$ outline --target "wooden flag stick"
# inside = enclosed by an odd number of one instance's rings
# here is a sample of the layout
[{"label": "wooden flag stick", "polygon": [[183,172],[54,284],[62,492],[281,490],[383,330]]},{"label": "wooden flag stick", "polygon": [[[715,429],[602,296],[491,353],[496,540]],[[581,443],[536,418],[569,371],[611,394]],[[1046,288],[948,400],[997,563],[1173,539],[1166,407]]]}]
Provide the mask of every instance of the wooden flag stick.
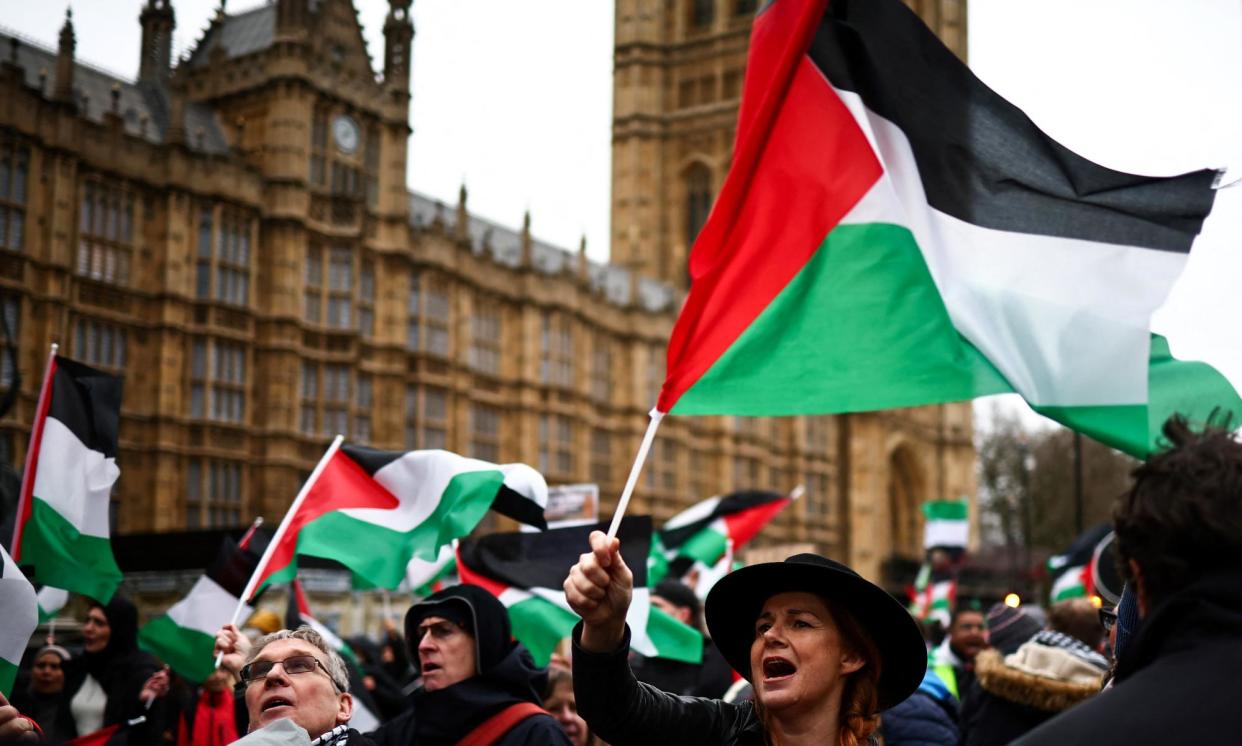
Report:
[{"label": "wooden flag stick", "polygon": [[632,466],[607,534],[610,540],[615,537],[619,529],[620,523],[625,513],[637,481],[649,452],[656,432],[665,414],[654,408],[649,413],[650,420],[634,462]]},{"label": "wooden flag stick", "polygon": [[[288,528],[289,522],[296,513],[328,463],[339,449],[343,441],[343,436],[338,434],[300,490],[298,494],[283,518],[259,562],[247,583],[233,614],[231,624],[236,625],[239,617],[247,602],[255,592],[260,576]],[[219,668],[223,657],[223,652],[217,654],[215,661],[215,668]]]}]

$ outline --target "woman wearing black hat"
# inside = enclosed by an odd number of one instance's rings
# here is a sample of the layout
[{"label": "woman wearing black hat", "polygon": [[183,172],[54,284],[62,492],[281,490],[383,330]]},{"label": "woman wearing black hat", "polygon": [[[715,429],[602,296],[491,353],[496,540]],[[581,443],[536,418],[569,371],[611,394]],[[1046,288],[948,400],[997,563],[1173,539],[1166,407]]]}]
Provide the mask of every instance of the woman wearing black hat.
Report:
[{"label": "woman wearing black hat", "polygon": [[629,631],[625,621],[632,592],[633,576],[619,554],[619,542],[593,531],[590,551],[573,567],[564,585],[569,604],[584,620],[574,631],[574,679],[579,711],[595,733],[614,746],[636,743],[713,744],[860,744],[868,742],[879,725],[879,711],[903,700],[920,685],[926,666],[925,648],[915,622],[896,600],[843,565],[812,554],[795,555],[782,563],[767,563],[743,568],[722,578],[708,596],[705,609],[707,626],[722,654],[754,687],[756,701],[732,704],[724,701],[673,696],[636,681],[628,666]]}]

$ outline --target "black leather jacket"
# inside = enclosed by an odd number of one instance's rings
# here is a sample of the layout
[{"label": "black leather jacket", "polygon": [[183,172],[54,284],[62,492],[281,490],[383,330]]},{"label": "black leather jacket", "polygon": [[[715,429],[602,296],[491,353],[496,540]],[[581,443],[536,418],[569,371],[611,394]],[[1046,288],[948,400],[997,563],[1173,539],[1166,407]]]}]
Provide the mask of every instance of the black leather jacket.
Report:
[{"label": "black leather jacket", "polygon": [[573,631],[573,678],[578,711],[595,734],[612,746],[625,746],[629,744],[676,744],[680,746],[760,746],[765,743],[763,728],[751,702],[733,704],[719,700],[672,695],[636,680],[628,664],[630,631],[627,625],[622,645],[610,653],[594,653],[584,650],[580,644],[582,626],[580,622]]}]

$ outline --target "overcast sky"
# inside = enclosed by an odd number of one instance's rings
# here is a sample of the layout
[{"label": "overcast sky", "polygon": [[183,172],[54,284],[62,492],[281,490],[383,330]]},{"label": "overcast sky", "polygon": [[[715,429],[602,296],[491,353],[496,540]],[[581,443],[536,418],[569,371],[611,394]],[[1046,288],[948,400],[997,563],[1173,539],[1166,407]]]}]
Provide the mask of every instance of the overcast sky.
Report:
[{"label": "overcast sky", "polygon": [[[535,234],[567,248],[585,234],[592,257],[605,259],[608,239],[613,2],[600,0],[414,0],[413,131],[408,178],[411,187],[453,204],[462,181],[468,184],[472,212],[518,227],[524,210],[531,209]],[[1029,114],[1045,131],[1074,151],[1109,167],[1147,174],[1171,174],[1203,167],[1242,166],[1242,0],[969,0],[970,63],[982,79]],[[78,0],[74,5],[80,58],[132,78],[137,72],[140,31],[137,20],[143,0]],[[64,0],[0,0],[0,23],[53,46],[66,4]],[[218,0],[173,0],[177,15],[176,50],[190,50],[213,13]],[[374,63],[382,59],[382,26],[387,0],[355,0]],[[260,4],[231,0],[230,13]]]}]

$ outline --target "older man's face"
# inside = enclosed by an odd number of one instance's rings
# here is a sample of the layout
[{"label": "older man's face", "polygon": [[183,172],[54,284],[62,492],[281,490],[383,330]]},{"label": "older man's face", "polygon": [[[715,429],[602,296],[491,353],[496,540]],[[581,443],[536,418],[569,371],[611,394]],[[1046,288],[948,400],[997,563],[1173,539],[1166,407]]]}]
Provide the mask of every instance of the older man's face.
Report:
[{"label": "older man's face", "polygon": [[349,720],[352,714],[352,699],[349,694],[339,692],[326,670],[326,656],[314,646],[305,641],[296,639],[282,639],[269,644],[261,650],[255,661],[282,661],[295,656],[311,655],[322,664],[307,672],[291,675],[285,671],[283,663],[272,667],[266,677],[248,682],[245,691],[245,699],[249,714],[251,730],[262,728],[281,718],[288,718],[306,730],[312,739]]},{"label": "older man's face", "polygon": [[428,616],[417,627],[418,643],[417,648],[424,689],[428,692],[446,688],[476,675],[476,656],[474,638],[454,622],[439,616]]}]

